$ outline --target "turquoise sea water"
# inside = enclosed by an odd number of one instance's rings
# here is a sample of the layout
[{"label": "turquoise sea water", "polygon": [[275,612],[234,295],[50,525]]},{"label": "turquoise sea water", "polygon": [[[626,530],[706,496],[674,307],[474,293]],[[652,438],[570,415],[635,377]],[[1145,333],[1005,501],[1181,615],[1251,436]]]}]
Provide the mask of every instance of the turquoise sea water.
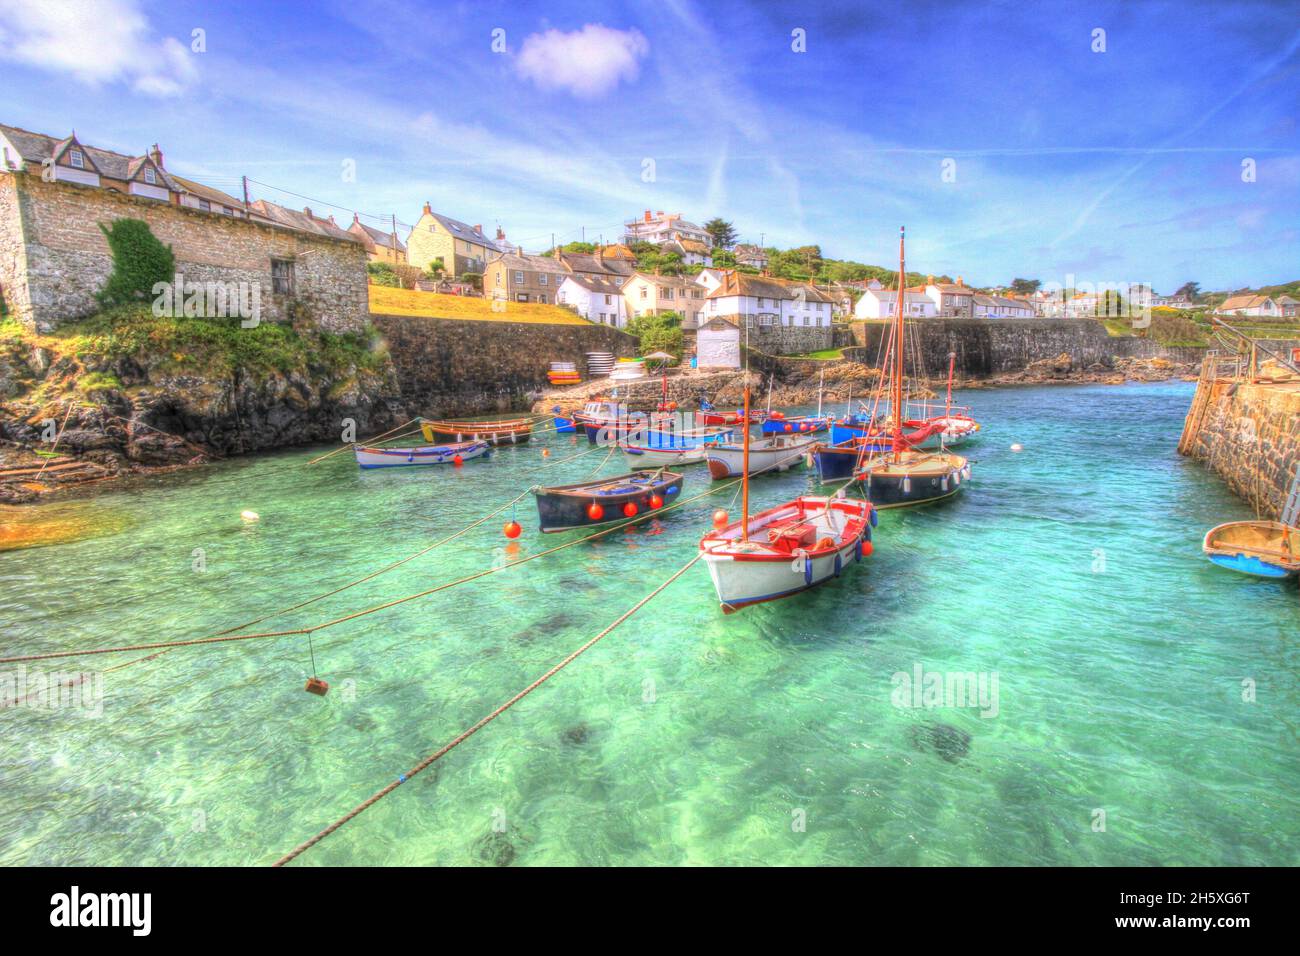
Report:
[{"label": "turquoise sea water", "polygon": [[[1255,581],[1214,568],[1199,555],[1200,537],[1211,524],[1251,515],[1210,473],[1173,452],[1192,388],[1189,384],[987,390],[966,396],[985,425],[970,484],[948,505],[882,514],[874,556],[805,596],[722,616],[702,564],[525,701],[302,857],[300,864],[1299,864],[1300,593],[1295,584]],[[650,526],[615,534],[316,634],[317,671],[334,686],[325,699],[303,693],[309,650],[301,637],[183,649],[105,674],[136,654],[58,662],[44,670],[100,669],[103,714],[21,707],[0,712],[0,864],[266,864],[309,837],[546,671],[686,562],[727,492],[685,506]],[[553,484],[584,478],[606,453],[548,466],[588,447],[557,435],[461,467],[360,473],[347,455],[307,468],[305,450],[161,477],[71,506],[109,530],[89,540],[0,554],[0,646],[6,654],[204,636],[337,586],[442,538],[541,479]],[[501,517],[420,559],[337,596],[258,626],[301,627],[438,584],[506,559]],[[998,675],[997,709],[895,706],[893,675],[923,671]],[[756,510],[814,487],[802,470],[754,480]],[[573,537],[538,534],[531,499],[521,501],[519,557]],[[683,496],[708,486],[705,469],[691,468]]]}]

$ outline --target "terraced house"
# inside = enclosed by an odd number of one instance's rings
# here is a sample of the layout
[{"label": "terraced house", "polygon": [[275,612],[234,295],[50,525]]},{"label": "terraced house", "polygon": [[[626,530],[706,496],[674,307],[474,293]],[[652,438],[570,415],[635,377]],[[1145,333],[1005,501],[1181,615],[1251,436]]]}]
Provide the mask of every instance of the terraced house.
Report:
[{"label": "terraced house", "polygon": [[445,215],[432,212],[429,202],[425,203],[420,218],[412,229],[406,241],[408,264],[426,271],[438,261],[448,277],[459,278],[467,274],[483,275],[490,255],[504,253],[510,250],[484,235],[481,225],[469,225]]},{"label": "terraced house", "polygon": [[403,265],[407,263],[407,253],[406,246],[398,237],[395,229],[387,231],[370,226],[361,222],[358,214],[354,213],[353,223],[347,230],[357,237],[365,247],[369,261],[386,263],[390,265]]},{"label": "terraced house", "polygon": [[682,329],[688,331],[697,329],[704,306],[705,289],[691,277],[652,274],[637,272],[622,287],[628,316],[660,315],[666,312],[675,312],[682,316]]},{"label": "terraced house", "polygon": [[748,332],[756,348],[774,353],[805,353],[830,348],[833,342],[832,319],[833,298],[812,284],[727,270],[721,283],[706,295],[706,306],[700,321],[707,322],[715,318],[724,318]]}]

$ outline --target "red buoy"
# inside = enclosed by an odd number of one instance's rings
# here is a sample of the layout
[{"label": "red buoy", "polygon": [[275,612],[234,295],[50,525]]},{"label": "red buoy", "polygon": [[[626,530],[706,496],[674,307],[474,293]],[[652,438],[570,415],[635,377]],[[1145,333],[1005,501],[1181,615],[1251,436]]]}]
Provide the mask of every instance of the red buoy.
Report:
[{"label": "red buoy", "polygon": [[624,515],[630,518],[635,516],[638,512],[638,506],[633,502],[629,501],[624,505],[622,510]]},{"label": "red buoy", "polygon": [[304,689],[308,692],[322,697],[326,695],[329,689],[329,685],[326,681],[314,676],[307,680],[306,685]]},{"label": "red buoy", "polygon": [[653,494],[649,500],[650,509],[657,509],[661,508],[663,504],[663,500],[661,496],[657,494]]},{"label": "red buoy", "polygon": [[542,449],[541,456],[544,457],[550,457],[550,449]]},{"label": "red buoy", "polygon": [[861,547],[861,551],[864,556],[868,556],[872,554],[874,550],[874,546],[872,542],[864,539]]},{"label": "red buoy", "polygon": [[503,531],[506,537],[512,539],[518,538],[522,532],[522,526],[513,519],[505,524]]},{"label": "red buoy", "polygon": [[590,520],[595,521],[599,521],[603,518],[604,514],[603,506],[596,502],[592,502],[587,509],[587,515]]},{"label": "red buoy", "polygon": [[720,528],[728,524],[729,518],[727,511],[723,509],[717,509],[713,514],[713,523],[716,527]]},{"label": "red buoy", "polygon": [[784,425],[784,432],[792,432],[792,426],[789,422]]},{"label": "red buoy", "polygon": [[463,465],[463,458],[460,454],[456,454],[453,458],[453,464],[455,467],[459,467]]}]

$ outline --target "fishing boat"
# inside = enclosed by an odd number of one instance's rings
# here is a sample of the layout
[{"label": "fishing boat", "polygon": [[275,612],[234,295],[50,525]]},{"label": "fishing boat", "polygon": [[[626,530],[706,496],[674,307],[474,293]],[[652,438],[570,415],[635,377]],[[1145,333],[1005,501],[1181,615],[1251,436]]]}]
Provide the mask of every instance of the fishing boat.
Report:
[{"label": "fishing boat", "polygon": [[[746,421],[746,416],[742,409],[737,409],[733,411],[720,411],[707,401],[701,400],[699,404],[699,409],[696,413],[696,421],[699,426],[734,426],[739,425]],[[755,423],[750,418],[750,424]]]},{"label": "fishing boat", "polygon": [[1265,578],[1285,578],[1300,573],[1300,528],[1278,521],[1257,520],[1230,522],[1214,527],[1204,536],[1203,551],[1214,564],[1242,573]]},{"label": "fishing boat", "polygon": [[631,434],[626,441],[621,443],[623,452],[632,467],[674,466],[703,462],[710,447],[719,443],[731,441],[735,430],[722,426],[676,431],[657,429]]},{"label": "fishing boat", "polygon": [[825,431],[829,425],[829,419],[824,417],[808,416],[786,416],[778,411],[770,413],[762,422],[759,430],[764,434],[810,434]]},{"label": "fishing boat", "polygon": [[553,418],[554,429],[558,433],[575,433],[578,429],[577,423],[575,419],[567,418],[558,415]]},{"label": "fishing boat", "polygon": [[675,500],[681,491],[683,475],[662,469],[646,469],[611,478],[604,478],[560,486],[538,487],[531,489],[536,498],[540,529],[544,534],[596,526],[638,517],[650,517],[661,508]]},{"label": "fishing boat", "polygon": [[[886,374],[882,377],[876,393],[877,406],[888,389],[890,415],[882,420],[882,430],[888,437],[888,449],[880,449],[880,436],[869,434],[867,445],[862,448],[853,476],[861,483],[866,495],[877,509],[931,503],[956,495],[971,474],[969,461],[960,455],[944,450],[923,450],[924,443],[943,430],[940,422],[926,422],[920,428],[909,431],[904,391],[905,375],[905,335],[906,317],[902,276],[906,276],[904,231],[900,229],[898,300],[885,363]],[[871,418],[878,418],[873,408]]]},{"label": "fishing boat", "polygon": [[770,471],[785,471],[804,463],[807,455],[817,442],[815,438],[780,435],[769,438],[749,441],[747,428],[744,441],[740,444],[728,443],[711,444],[707,449],[706,459],[711,477],[716,480],[748,474],[752,475]]},{"label": "fishing boat", "polygon": [[531,421],[526,418],[497,421],[442,421],[422,420],[421,428],[427,441],[434,442],[441,438],[457,442],[482,440],[494,445],[527,443],[531,435]]},{"label": "fishing boat", "polygon": [[415,447],[387,447],[354,445],[353,449],[358,465],[363,469],[452,463],[490,456],[491,446],[487,441],[469,441],[442,445]]},{"label": "fishing boat", "polygon": [[742,520],[724,525],[704,535],[699,546],[724,613],[732,613],[750,605],[790,597],[840,575],[846,565],[872,553],[871,532],[878,519],[870,501],[843,496],[802,496],[751,516],[749,512],[749,448],[751,441],[747,429],[742,442],[746,460],[742,462]]}]

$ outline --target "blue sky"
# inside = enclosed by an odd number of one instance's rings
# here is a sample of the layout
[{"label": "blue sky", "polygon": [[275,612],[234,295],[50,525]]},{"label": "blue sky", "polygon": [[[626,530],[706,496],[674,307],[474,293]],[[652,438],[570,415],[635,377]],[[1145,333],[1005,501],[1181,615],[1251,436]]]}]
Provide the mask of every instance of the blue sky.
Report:
[{"label": "blue sky", "polygon": [[[743,239],[786,246],[818,242],[826,255],[888,265],[895,259],[897,227],[908,226],[909,268],[994,285],[1022,275],[1047,281],[1150,282],[1163,293],[1190,279],[1211,290],[1300,279],[1300,3],[881,3],[798,5],[662,0],[651,4],[484,2],[157,3],[141,0],[47,3],[0,1],[0,121],[136,154],[160,141],[170,170],[237,192],[240,175],[312,198],[312,202],[255,184],[254,195],[350,220],[345,208],[413,223],[424,203],[539,250],[551,241],[617,236],[621,222],[647,208],[733,220]],[[195,29],[204,30],[205,52],[192,51]],[[1255,161],[1255,182],[1242,181],[1246,159]],[[805,52],[793,50],[795,30],[804,30]]]}]

